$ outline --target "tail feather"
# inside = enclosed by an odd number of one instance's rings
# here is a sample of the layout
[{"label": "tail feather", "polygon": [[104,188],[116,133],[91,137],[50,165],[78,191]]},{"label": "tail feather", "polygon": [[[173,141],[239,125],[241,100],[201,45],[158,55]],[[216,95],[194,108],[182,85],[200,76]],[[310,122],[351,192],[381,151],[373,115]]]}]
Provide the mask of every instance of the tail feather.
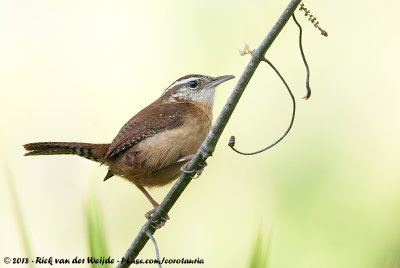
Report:
[{"label": "tail feather", "polygon": [[95,144],[87,143],[65,142],[40,142],[36,143],[31,143],[23,145],[28,152],[24,156],[37,155],[46,155],[67,154],[71,154],[76,155],[98,162],[102,162],[104,158],[110,144]]}]

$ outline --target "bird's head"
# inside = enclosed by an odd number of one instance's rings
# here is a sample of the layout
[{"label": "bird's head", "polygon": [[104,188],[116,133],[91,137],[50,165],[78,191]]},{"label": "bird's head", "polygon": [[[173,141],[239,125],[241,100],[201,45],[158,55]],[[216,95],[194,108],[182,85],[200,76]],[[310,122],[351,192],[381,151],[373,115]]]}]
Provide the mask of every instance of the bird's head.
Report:
[{"label": "bird's head", "polygon": [[191,74],[182,77],[177,80],[168,87],[163,94],[163,96],[168,96],[168,98],[172,98],[178,100],[186,100],[204,103],[204,104],[213,105],[213,103],[215,92],[215,88],[220,84],[235,77],[232,75],[227,75],[215,77],[212,77],[204,75],[195,74]]}]

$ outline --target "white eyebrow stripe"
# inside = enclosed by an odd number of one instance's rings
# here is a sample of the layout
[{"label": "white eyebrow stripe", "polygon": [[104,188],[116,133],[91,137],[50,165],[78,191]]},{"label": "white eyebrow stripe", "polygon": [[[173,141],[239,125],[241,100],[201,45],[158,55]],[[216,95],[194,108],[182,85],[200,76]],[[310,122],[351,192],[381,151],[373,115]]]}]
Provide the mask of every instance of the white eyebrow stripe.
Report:
[{"label": "white eyebrow stripe", "polygon": [[198,77],[190,77],[192,78],[188,78],[178,81],[174,82],[172,85],[167,88],[167,90],[168,90],[174,87],[175,86],[187,83],[188,82],[197,78]]}]

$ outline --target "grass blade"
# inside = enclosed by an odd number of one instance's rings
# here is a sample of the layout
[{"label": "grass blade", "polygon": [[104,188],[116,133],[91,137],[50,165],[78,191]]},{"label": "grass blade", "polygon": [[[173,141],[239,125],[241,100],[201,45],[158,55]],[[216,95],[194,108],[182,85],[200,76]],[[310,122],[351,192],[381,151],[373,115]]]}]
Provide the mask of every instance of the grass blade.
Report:
[{"label": "grass blade", "polygon": [[[105,239],[104,232],[101,222],[101,218],[99,214],[99,209],[97,205],[96,199],[92,190],[90,193],[86,205],[86,209],[87,227],[89,244],[90,256],[100,260],[103,256],[105,260],[108,257]],[[94,268],[100,265],[92,262],[92,267]],[[109,268],[110,266],[109,264],[105,264],[101,267]]]},{"label": "grass blade", "polygon": [[[19,201],[16,190],[14,184],[11,172],[8,167],[5,160],[3,158],[2,160],[4,173],[10,199],[10,203],[15,216],[16,223],[17,227],[25,253],[25,256],[32,260],[33,260],[33,257],[30,245],[30,242],[27,233],[26,227],[24,223],[23,217]],[[35,267],[34,263],[29,261],[28,263],[29,267],[33,268]]]},{"label": "grass blade", "polygon": [[251,254],[250,264],[249,267],[252,268],[267,268],[268,266],[270,244],[271,238],[270,240],[271,234],[268,239],[264,243],[264,241],[262,233],[262,229],[260,228],[255,242],[254,247]]}]

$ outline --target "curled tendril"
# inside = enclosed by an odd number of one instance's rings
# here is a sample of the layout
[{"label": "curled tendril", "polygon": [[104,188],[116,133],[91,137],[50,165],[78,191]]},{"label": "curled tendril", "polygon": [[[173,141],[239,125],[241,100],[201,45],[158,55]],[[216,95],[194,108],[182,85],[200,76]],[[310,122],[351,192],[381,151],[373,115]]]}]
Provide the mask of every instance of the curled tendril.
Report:
[{"label": "curled tendril", "polygon": [[307,94],[302,98],[307,100],[311,95],[311,91],[310,84],[309,79],[310,81],[310,72],[309,67],[304,54],[302,46],[302,28],[296,19],[294,14],[292,14],[292,17],[299,29],[299,46],[301,55],[306,69],[307,75],[306,80],[306,84]]},{"label": "curled tendril", "polygon": [[157,244],[155,240],[150,231],[146,231],[146,234],[153,243],[155,248],[156,254],[156,256],[158,263],[157,263],[159,268],[162,268],[159,256],[159,252]]},{"label": "curled tendril", "polygon": [[243,155],[252,155],[260,153],[269,149],[277,144],[288,134],[291,129],[293,125],[295,116],[296,104],[294,96],[291,91],[288,85],[282,76],[279,72],[271,62],[265,58],[263,58],[262,61],[266,62],[276,73],[280,78],[286,87],[290,96],[292,100],[293,106],[292,111],[292,115],[290,123],[287,129],[283,135],[276,141],[272,144],[260,150],[254,152],[248,153],[244,153],[234,148],[235,144],[235,136],[231,136],[228,145],[236,152]]},{"label": "curled tendril", "polygon": [[[284,84],[291,98],[293,106],[292,111],[292,115],[290,123],[288,127],[282,136],[270,145],[264,148],[254,152],[249,153],[245,153],[238,150],[234,148],[236,140],[235,136],[231,136],[228,145],[236,152],[243,155],[254,155],[265,151],[271,148],[283,140],[290,131],[293,125],[295,117],[296,105],[295,99],[288,85],[282,76],[272,63],[264,57],[262,61],[266,62],[275,72],[279,77]],[[292,13],[292,17],[299,29],[299,46],[301,55],[307,72],[306,83],[307,94],[302,99],[308,99],[311,95],[311,90],[309,81],[310,79],[310,72],[309,67],[304,54],[302,46],[302,29],[295,17]]]}]

